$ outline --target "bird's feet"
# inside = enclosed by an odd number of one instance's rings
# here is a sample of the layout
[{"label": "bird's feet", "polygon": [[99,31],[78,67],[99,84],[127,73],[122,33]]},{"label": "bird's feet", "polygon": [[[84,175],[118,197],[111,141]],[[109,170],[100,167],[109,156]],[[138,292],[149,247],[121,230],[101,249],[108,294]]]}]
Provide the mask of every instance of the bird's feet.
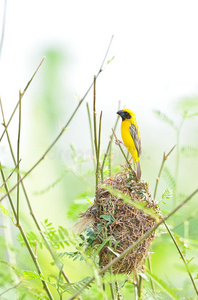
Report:
[{"label": "bird's feet", "polygon": [[123,144],[125,147],[125,144],[121,141],[117,139],[115,141],[116,146],[117,145]]}]

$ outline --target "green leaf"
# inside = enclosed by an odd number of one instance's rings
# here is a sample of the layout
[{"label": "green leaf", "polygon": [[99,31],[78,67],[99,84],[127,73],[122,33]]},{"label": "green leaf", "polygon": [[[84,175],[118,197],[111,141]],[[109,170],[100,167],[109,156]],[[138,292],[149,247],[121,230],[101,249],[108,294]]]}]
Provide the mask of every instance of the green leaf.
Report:
[{"label": "green leaf", "polygon": [[166,284],[163,280],[158,278],[157,276],[153,274],[148,270],[146,272],[149,277],[155,281],[158,286],[162,288],[162,290],[173,299],[177,300],[182,299],[177,295],[179,294],[176,294],[173,288]]},{"label": "green leaf", "polygon": [[114,220],[115,222],[115,219],[112,215],[108,214],[103,214],[105,215],[100,215],[100,218],[102,218],[108,222],[108,224],[111,224]]},{"label": "green leaf", "polygon": [[[72,283],[60,283],[58,284],[59,288],[61,288],[62,289],[61,294],[65,293],[63,292],[69,292],[67,293],[73,294],[75,293],[83,286],[89,281],[90,277],[88,276],[86,277],[80,281]],[[88,284],[86,288],[87,288],[87,289],[91,287],[91,284]]]},{"label": "green leaf", "polygon": [[177,130],[177,126],[175,125],[173,120],[172,120],[165,114],[158,110],[154,110],[155,115],[162,121],[166,123],[171,126],[174,130]]},{"label": "green leaf", "polygon": [[44,280],[44,276],[41,274],[40,276],[38,273],[30,271],[24,270],[23,269],[22,273],[25,277],[26,278],[32,278],[37,279]]},{"label": "green leaf", "polygon": [[186,156],[187,157],[193,157],[198,156],[198,148],[197,148],[193,146],[183,146],[180,151],[181,151],[181,154]]},{"label": "green leaf", "polygon": [[97,255],[102,249],[112,238],[110,235],[109,237],[104,240],[103,242],[98,248],[96,252]]},{"label": "green leaf", "polygon": [[43,225],[45,235],[52,246],[56,249],[64,248],[64,244],[68,246],[70,244],[69,241],[69,236],[67,230],[61,226],[58,227],[58,229],[56,229],[52,226],[54,225],[46,219],[42,225]]},{"label": "green leaf", "polygon": [[159,202],[160,204],[161,202],[165,204],[167,203],[164,201],[169,200],[170,200],[172,196],[172,193],[167,187],[162,195],[162,197],[160,201]]},{"label": "green leaf", "polygon": [[113,61],[115,57],[114,55],[110,60],[107,61],[107,65]]},{"label": "green leaf", "polygon": [[196,96],[194,97],[189,97],[183,98],[180,100],[179,101],[177,105],[178,108],[183,111],[195,110],[198,106],[198,97]]},{"label": "green leaf", "polygon": [[7,216],[11,219],[12,223],[16,226],[14,219],[14,217],[10,215],[9,211],[2,205],[0,205],[0,210]]},{"label": "green leaf", "polygon": [[82,252],[76,251],[72,252],[63,252],[59,254],[59,258],[60,256],[61,258],[65,256],[66,256],[70,259],[73,259],[73,261],[78,260],[76,259],[80,258],[80,260],[84,259],[84,258],[81,253]]},{"label": "green leaf", "polygon": [[190,114],[186,114],[185,117],[186,118],[191,118],[197,116],[198,116],[198,112]]},{"label": "green leaf", "polygon": [[145,273],[139,272],[138,271],[139,276],[141,276],[144,280],[149,281],[149,280]]}]

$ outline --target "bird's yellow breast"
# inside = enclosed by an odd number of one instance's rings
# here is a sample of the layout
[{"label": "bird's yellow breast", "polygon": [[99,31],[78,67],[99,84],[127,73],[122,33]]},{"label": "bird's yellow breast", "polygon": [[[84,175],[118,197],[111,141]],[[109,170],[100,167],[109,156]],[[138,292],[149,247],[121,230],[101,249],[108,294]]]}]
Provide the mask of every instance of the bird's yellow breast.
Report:
[{"label": "bird's yellow breast", "polygon": [[121,135],[124,143],[127,148],[127,149],[132,156],[134,160],[134,162],[138,162],[139,160],[139,158],[137,150],[129,129],[131,124],[131,121],[129,119],[125,119],[121,124]]}]

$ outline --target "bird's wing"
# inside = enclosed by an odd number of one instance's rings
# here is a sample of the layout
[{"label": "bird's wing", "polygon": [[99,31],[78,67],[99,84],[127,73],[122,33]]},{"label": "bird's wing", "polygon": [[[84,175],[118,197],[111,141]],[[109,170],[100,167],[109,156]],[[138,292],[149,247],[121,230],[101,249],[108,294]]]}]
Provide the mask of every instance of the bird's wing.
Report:
[{"label": "bird's wing", "polygon": [[136,148],[138,153],[138,156],[140,156],[141,152],[141,140],[139,136],[138,135],[138,131],[137,127],[133,124],[131,124],[129,128],[130,133],[132,137]]}]

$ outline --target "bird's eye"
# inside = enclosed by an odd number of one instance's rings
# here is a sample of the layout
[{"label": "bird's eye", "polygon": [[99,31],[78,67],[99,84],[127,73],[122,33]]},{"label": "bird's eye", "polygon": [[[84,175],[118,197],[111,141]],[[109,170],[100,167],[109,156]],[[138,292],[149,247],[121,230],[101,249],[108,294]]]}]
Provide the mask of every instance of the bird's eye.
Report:
[{"label": "bird's eye", "polygon": [[124,115],[125,119],[130,119],[131,117],[131,116],[128,112],[124,112]]}]

